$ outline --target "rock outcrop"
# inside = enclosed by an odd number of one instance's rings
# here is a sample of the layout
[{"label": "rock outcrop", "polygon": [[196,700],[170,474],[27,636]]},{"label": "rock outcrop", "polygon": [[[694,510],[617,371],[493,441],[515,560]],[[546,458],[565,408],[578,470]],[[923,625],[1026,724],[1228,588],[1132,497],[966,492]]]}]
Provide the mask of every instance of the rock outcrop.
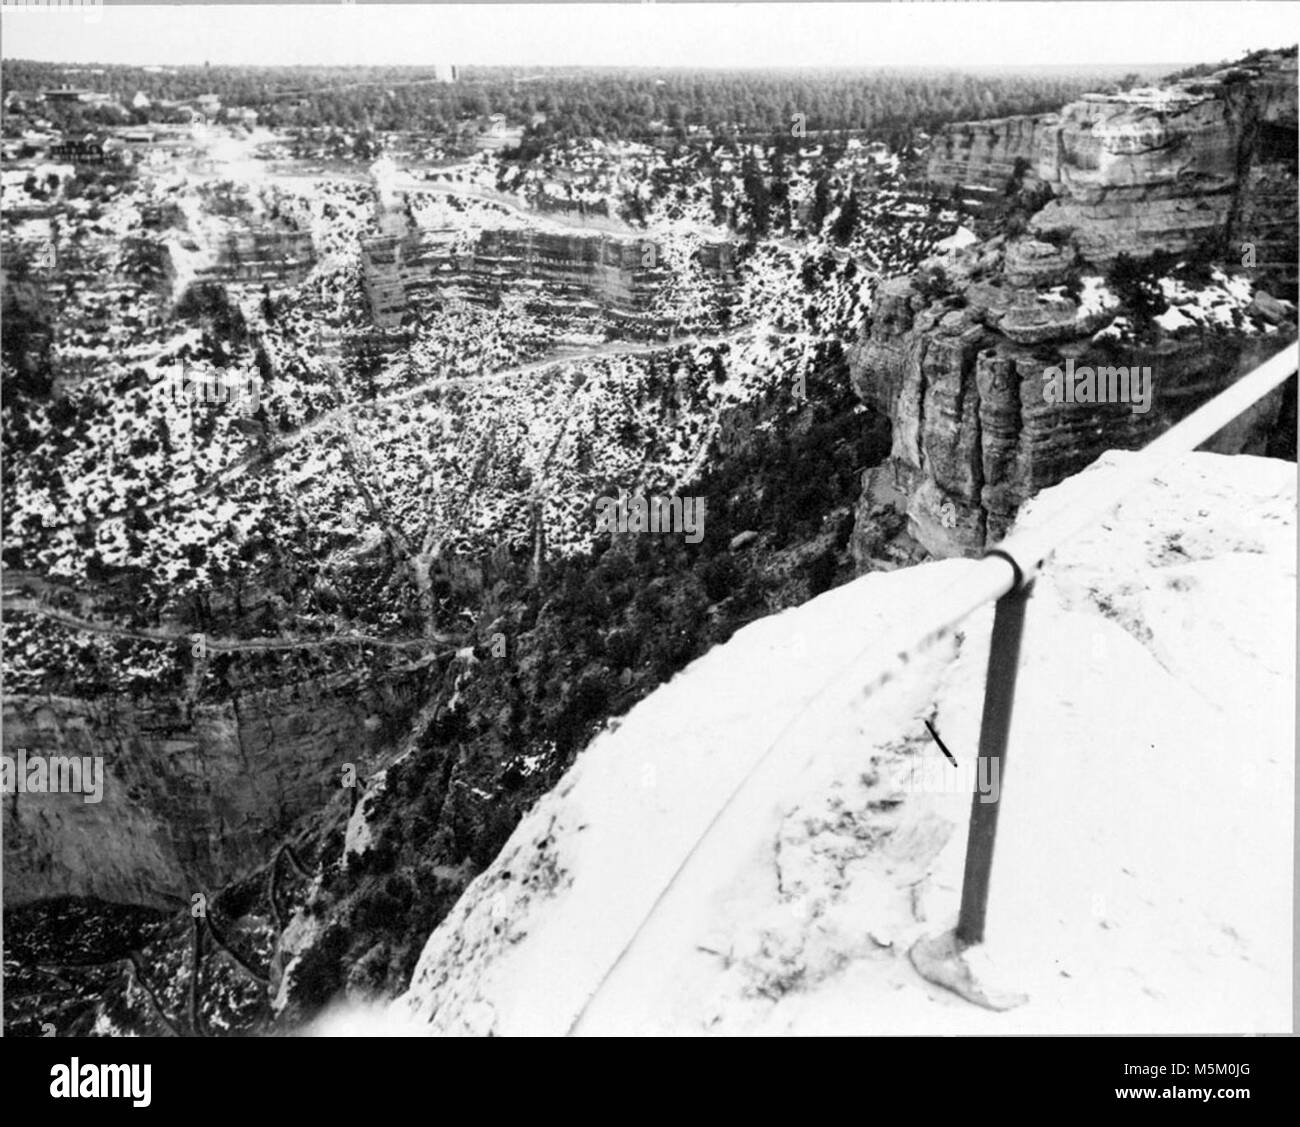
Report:
[{"label": "rock outcrop", "polygon": [[[970,554],[1001,536],[1024,499],[1086,466],[1107,448],[1136,449],[1295,337],[1295,307],[1277,296],[1294,296],[1296,247],[1296,121],[1295,56],[1266,55],[1245,66],[1163,88],[1087,97],[1052,115],[953,126],[935,141],[928,172],[934,183],[1003,188],[1012,173],[1051,188],[1055,196],[1029,217],[1024,235],[999,235],[934,260],[914,277],[882,283],[861,341],[850,353],[855,388],[863,401],[889,414],[895,431],[890,461],[866,474],[858,526],[866,531],[873,508],[887,502],[908,513],[910,533],[935,555]],[[1121,253],[1139,260],[1157,251],[1217,262],[1234,272],[1191,301],[1192,316],[1172,312],[1156,331],[1148,309],[1129,309],[1102,279]],[[1045,392],[1045,372],[1068,364],[1097,370],[1150,369],[1152,402],[1140,411],[1128,402],[1053,402]],[[1278,392],[1219,440],[1221,451],[1260,450],[1283,398]],[[1252,279],[1260,288],[1253,298],[1240,292]]]},{"label": "rock outcrop", "polygon": [[1056,115],[1021,115],[1001,118],[952,124],[937,134],[931,143],[925,177],[935,188],[986,191],[1000,194],[1018,170],[1028,173],[1032,171],[1039,145],[1047,142],[1051,126],[1057,122]]},{"label": "rock outcrop", "polygon": [[932,186],[1002,193],[1017,176],[1023,185],[1050,185],[1056,197],[1031,220],[1034,232],[1069,229],[1087,260],[1105,265],[1122,253],[1135,257],[1215,247],[1247,266],[1264,285],[1293,295],[1296,282],[1296,55],[1268,54],[1237,67],[1163,87],[1089,96],[1065,106],[1059,113],[951,125],[933,140],[926,175]]},{"label": "rock outcrop", "polygon": [[214,263],[198,271],[198,277],[226,282],[230,281],[295,283],[303,279],[316,261],[311,232],[271,229],[233,229],[226,232],[213,249]]},{"label": "rock outcrop", "polygon": [[[1107,449],[1136,449],[1295,338],[1294,307],[1281,304],[1281,328],[1251,314],[1240,333],[1212,325],[1125,342],[1108,325],[1123,311],[1095,277],[1088,280],[1099,287],[1076,300],[1009,283],[1005,270],[1009,261],[1018,271],[1027,255],[998,238],[942,259],[949,273],[938,292],[931,274],[887,281],[878,290],[866,336],[849,353],[855,389],[864,402],[891,416],[894,443],[888,462],[865,473],[859,523],[864,525],[873,507],[889,503],[907,513],[910,534],[936,556],[973,554],[1003,535],[1020,505],[1036,492],[1080,470]],[[1118,369],[1149,369],[1150,402],[1053,402],[1045,392],[1046,373],[1069,364],[1106,373]],[[1247,426],[1221,438],[1221,452],[1261,451],[1281,404],[1280,391],[1264,401]]]},{"label": "rock outcrop", "polygon": [[[663,250],[650,240],[609,235],[557,234],[530,228],[485,229],[471,245],[461,245],[456,231],[420,230],[378,236],[362,241],[363,277],[374,320],[381,325],[396,325],[404,312],[445,294],[484,305],[510,293],[521,296],[530,308],[554,314],[590,309],[625,336],[652,336],[666,329],[650,313],[656,296],[673,276],[665,263]],[[695,258],[704,277],[721,288],[734,282],[734,252],[730,243],[704,244]]]}]

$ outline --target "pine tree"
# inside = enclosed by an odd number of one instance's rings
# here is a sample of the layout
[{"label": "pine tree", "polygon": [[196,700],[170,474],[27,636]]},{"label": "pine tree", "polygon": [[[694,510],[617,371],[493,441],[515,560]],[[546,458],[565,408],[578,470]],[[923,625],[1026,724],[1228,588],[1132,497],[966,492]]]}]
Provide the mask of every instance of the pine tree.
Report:
[{"label": "pine tree", "polygon": [[832,228],[831,235],[840,245],[848,245],[851,241],[856,230],[858,218],[858,206],[856,192],[851,189],[841,205],[839,214]]},{"label": "pine tree", "polygon": [[754,237],[761,238],[770,232],[770,196],[764,179],[751,150],[746,153],[742,166],[742,180],[744,192],[750,204],[751,230]]},{"label": "pine tree", "polygon": [[823,172],[815,186],[811,210],[808,223],[811,234],[815,235],[819,233],[828,213],[830,205],[830,194],[827,174]]}]

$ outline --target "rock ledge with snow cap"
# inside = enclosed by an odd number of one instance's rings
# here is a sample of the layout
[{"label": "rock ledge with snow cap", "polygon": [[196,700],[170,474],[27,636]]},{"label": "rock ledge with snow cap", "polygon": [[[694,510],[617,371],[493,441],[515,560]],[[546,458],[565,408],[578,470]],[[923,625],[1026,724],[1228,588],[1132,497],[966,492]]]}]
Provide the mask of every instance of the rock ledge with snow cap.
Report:
[{"label": "rock ledge with snow cap", "polygon": [[[444,1034],[565,1033],[587,1002],[581,1033],[884,1034],[1281,1031],[1290,1028],[1296,466],[1271,459],[1194,454],[1180,460],[1104,522],[1063,547],[1040,575],[1028,615],[984,947],[971,951],[983,981],[1030,995],[1027,1005],[1004,1014],[982,1010],[917,977],[905,954],[914,939],[952,927],[957,908],[992,608],[972,615],[954,642],[908,664],[891,688],[864,700],[860,687],[873,671],[854,666],[865,646],[975,565],[956,559],[864,576],[793,610],[757,622],[698,660],[591,743],[555,791],[538,804],[433,935],[393,1016]],[[687,866],[615,973],[602,979],[728,794],[774,742],[788,780],[741,829],[712,835],[705,865]],[[1076,497],[1084,504],[1097,479],[1090,469],[1031,501],[1022,520]],[[953,769],[925,733],[929,718],[959,760]]]}]

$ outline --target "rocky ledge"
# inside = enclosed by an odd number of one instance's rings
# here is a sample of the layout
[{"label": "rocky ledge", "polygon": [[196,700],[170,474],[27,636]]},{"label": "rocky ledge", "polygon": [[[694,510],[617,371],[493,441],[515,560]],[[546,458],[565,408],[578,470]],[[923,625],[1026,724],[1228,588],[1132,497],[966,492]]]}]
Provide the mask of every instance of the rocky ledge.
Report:
[{"label": "rocky ledge", "polygon": [[[868,326],[849,356],[854,388],[864,403],[889,414],[893,428],[892,455],[883,465],[865,471],[857,540],[870,542],[875,515],[883,504],[907,513],[910,534],[935,556],[970,555],[1001,537],[1024,500],[1092,463],[1104,450],[1138,448],[1295,338],[1295,307],[1214,269],[1202,289],[1164,278],[1158,289],[1167,310],[1153,318],[1135,308],[1082,260],[1069,271],[1045,271],[1037,285],[1017,285],[1027,260],[1065,263],[1069,256],[1044,256],[1016,241],[998,237],[936,259],[912,277],[885,281],[877,292]],[[1061,401],[1048,390],[1053,368],[1123,379],[1134,369],[1144,373],[1147,402],[1135,402],[1139,388],[1119,402]],[[1264,452],[1282,406],[1279,390],[1210,448],[1225,452]]]}]

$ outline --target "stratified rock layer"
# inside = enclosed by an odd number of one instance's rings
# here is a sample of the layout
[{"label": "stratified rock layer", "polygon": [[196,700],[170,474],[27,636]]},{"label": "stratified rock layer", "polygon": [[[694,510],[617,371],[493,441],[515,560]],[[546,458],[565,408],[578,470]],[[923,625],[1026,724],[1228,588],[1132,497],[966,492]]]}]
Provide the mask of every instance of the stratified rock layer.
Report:
[{"label": "stratified rock layer", "polygon": [[1031,172],[1039,146],[1050,136],[1049,127],[1057,121],[1057,115],[1023,115],[977,121],[953,123],[940,132],[932,141],[927,168],[927,179],[934,185],[950,188],[981,189],[1000,193],[1017,171]]},{"label": "stratified rock layer", "polygon": [[214,246],[215,260],[212,265],[199,270],[199,276],[220,281],[299,282],[309,272],[316,259],[311,232],[267,229],[232,229]]},{"label": "stratified rock layer", "polygon": [[[1114,305],[1081,306],[1008,284],[1003,273],[1005,243],[999,238],[944,260],[953,274],[943,295],[932,293],[924,271],[912,279],[893,279],[879,287],[865,338],[849,352],[854,387],[863,401],[888,414],[894,427],[889,461],[865,474],[859,521],[865,522],[876,504],[891,504],[908,514],[910,533],[935,556],[972,555],[1002,536],[1023,501],[1088,465],[1107,449],[1136,449],[1294,339],[1294,321],[1239,333],[1210,328],[1122,344],[1097,332],[1119,312]],[[1076,368],[1150,368],[1151,400],[1145,411],[1128,402],[1050,402],[1044,391],[1046,373],[1071,361]],[[1245,424],[1220,437],[1214,450],[1261,452],[1282,400],[1279,392],[1267,398]],[[962,264],[981,272],[974,279],[955,269]]]},{"label": "stratified rock layer", "polygon": [[1013,180],[1051,185],[1056,197],[1034,216],[1031,226],[1037,233],[1069,229],[1086,259],[1104,266],[1123,253],[1138,258],[1160,250],[1179,253],[1212,245],[1249,268],[1264,285],[1292,297],[1296,283],[1296,190],[1297,128],[1295,56],[1268,55],[1250,64],[1164,87],[1107,95],[1090,95],[1063,108],[1060,113],[952,125],[934,138],[926,178],[940,189],[961,188],[1001,195]]},{"label": "stratified rock layer", "polygon": [[[559,234],[532,229],[503,228],[484,230],[470,246],[459,245],[455,231],[415,230],[362,240],[363,277],[374,320],[380,325],[398,324],[403,313],[444,295],[454,295],[481,304],[491,303],[504,294],[519,294],[534,311],[556,314],[590,311],[627,336],[651,336],[666,329],[650,313],[656,296],[671,278],[662,249],[650,240],[609,235]],[[703,277],[725,288],[734,280],[734,252],[729,243],[703,244],[696,258]]]},{"label": "stratified rock layer", "polygon": [[[891,415],[895,443],[888,463],[866,473],[859,525],[866,528],[873,507],[886,502],[908,513],[911,534],[935,555],[971,554],[1002,536],[1022,501],[1089,464],[1107,448],[1136,449],[1294,338],[1295,308],[1276,297],[1294,297],[1296,250],[1296,57],[1264,55],[1245,66],[1161,88],[1085,97],[1054,114],[954,125],[935,139],[927,171],[931,185],[1003,193],[1010,183],[1049,185],[1055,196],[1029,218],[1026,236],[993,238],[952,253],[912,279],[893,279],[880,285],[863,339],[850,353],[855,388],[862,400]],[[1086,274],[1097,282],[1122,253],[1140,260],[1158,251],[1218,260],[1261,286],[1248,319],[1174,331],[1102,332],[1118,316],[1147,316],[1121,306],[1114,294],[1068,295]],[[1052,403],[1044,394],[1044,372],[1072,361],[1077,367],[1150,368],[1153,392],[1149,410],[1135,411],[1130,403]],[[1282,400],[1278,393],[1219,438],[1219,451],[1259,450]]]}]

